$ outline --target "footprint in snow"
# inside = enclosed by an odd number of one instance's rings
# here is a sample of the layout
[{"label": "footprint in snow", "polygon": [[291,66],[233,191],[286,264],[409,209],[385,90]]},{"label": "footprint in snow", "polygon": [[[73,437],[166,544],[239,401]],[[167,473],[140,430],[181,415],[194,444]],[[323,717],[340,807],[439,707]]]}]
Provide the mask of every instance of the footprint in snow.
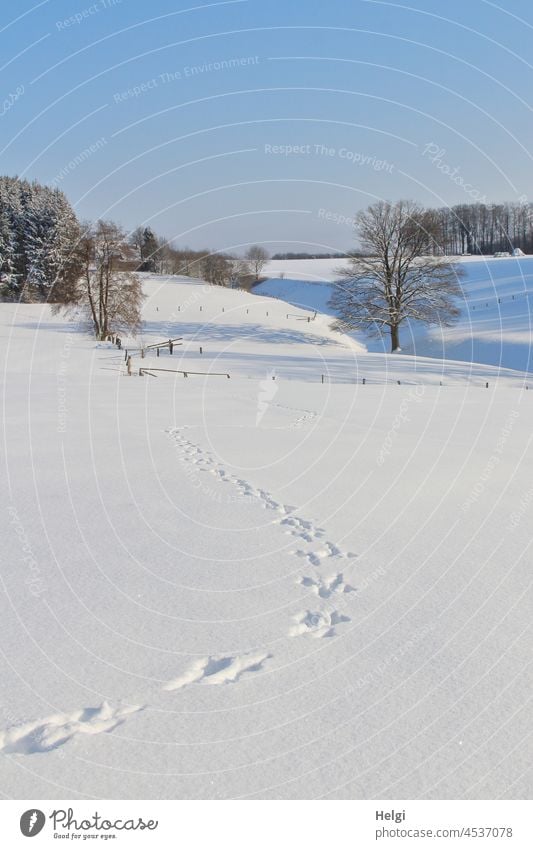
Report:
[{"label": "footprint in snow", "polygon": [[237,682],[243,675],[261,670],[265,661],[270,658],[271,654],[261,653],[243,655],[241,656],[227,656],[221,657],[209,656],[194,662],[188,670],[181,675],[163,685],[163,690],[170,691],[180,689],[191,684],[202,684],[217,685]]},{"label": "footprint in snow", "polygon": [[105,700],[100,707],[83,709],[69,713],[55,714],[43,719],[12,727],[0,733],[0,751],[6,754],[16,753],[21,754],[30,754],[46,752],[60,747],[76,736],[82,734],[97,734],[112,731],[124,722],[128,716],[142,710],[142,706],[112,706]]},{"label": "footprint in snow", "polygon": [[302,635],[307,635],[314,638],[324,638],[336,636],[335,626],[351,621],[349,617],[340,613],[335,610],[331,612],[325,611],[314,612],[308,610],[299,614],[295,617],[296,623],[289,631],[289,636],[295,637]]},{"label": "footprint in snow", "polygon": [[[311,542],[320,539],[324,536],[325,532],[322,528],[315,527],[312,522],[304,520],[296,516],[290,516],[281,521],[281,525],[285,526],[289,529],[285,532],[289,535],[300,538],[307,542]],[[291,508],[288,512],[292,512],[295,508]]]},{"label": "footprint in snow", "polygon": [[293,552],[297,556],[306,558],[311,565],[316,566],[321,565],[322,561],[330,557],[345,558],[354,558],[358,556],[352,552],[344,552],[334,544],[326,541],[323,545],[324,547],[316,550],[304,551],[300,549]]},{"label": "footprint in snow", "polygon": [[344,582],[344,578],[342,572],[327,578],[318,577],[316,579],[309,576],[305,576],[300,579],[298,583],[305,587],[309,588],[317,595],[321,598],[330,598],[334,593],[343,594],[357,591],[354,587]]}]

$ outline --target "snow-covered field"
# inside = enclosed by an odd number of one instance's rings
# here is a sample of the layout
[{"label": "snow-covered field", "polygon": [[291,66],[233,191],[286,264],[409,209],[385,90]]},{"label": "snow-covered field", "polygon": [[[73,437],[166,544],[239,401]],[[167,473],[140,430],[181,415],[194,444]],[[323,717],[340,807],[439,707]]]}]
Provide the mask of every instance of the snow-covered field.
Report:
[{"label": "snow-covered field", "polygon": [[[460,321],[451,328],[404,327],[401,332],[403,351],[420,355],[487,364],[533,372],[533,361],[531,357],[533,294],[533,257],[498,258],[462,257],[458,260],[466,274],[461,283],[465,296]],[[345,260],[313,260],[271,261],[264,273],[273,278],[259,285],[255,291],[327,313],[333,314],[328,304],[337,270]],[[362,339],[368,346],[370,351],[388,351],[389,340]]]},{"label": "snow-covered field", "polygon": [[[270,298],[213,288],[184,279],[146,278],[144,345],[178,335],[185,339],[172,356],[133,353],[133,366],[187,370],[189,377],[168,372],[126,377],[123,352],[91,340],[45,307],[0,304],[4,412],[2,616],[1,788],[11,798],[529,798],[531,791],[530,713],[531,539],[532,486],[529,462],[533,397],[521,373],[451,360],[367,354],[361,344],[330,332],[327,319]],[[222,372],[206,378],[193,371]],[[480,277],[478,295],[488,298]]]}]

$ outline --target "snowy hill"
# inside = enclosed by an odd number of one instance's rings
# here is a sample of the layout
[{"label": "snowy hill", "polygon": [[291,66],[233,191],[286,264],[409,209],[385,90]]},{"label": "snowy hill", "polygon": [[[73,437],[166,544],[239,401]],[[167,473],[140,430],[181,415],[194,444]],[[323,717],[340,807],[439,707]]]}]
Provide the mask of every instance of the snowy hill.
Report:
[{"label": "snowy hill", "polygon": [[[5,509],[2,513],[3,698],[0,735],[2,781],[14,798],[491,798],[529,798],[528,712],[531,608],[529,559],[531,492],[529,465],[533,396],[520,373],[461,362],[366,353],[362,344],[330,332],[328,318],[268,297],[214,288],[185,278],[146,278],[145,330],[138,340],[123,340],[133,358],[133,376],[126,376],[125,351],[93,340],[43,306],[0,304],[0,341],[3,365]],[[184,343],[173,351],[140,355],[140,347],[180,336]],[[141,379],[139,367],[154,371]]]},{"label": "snowy hill", "polygon": [[[402,334],[402,350],[412,354],[481,363],[526,371],[533,371],[530,354],[531,342],[531,307],[533,303],[533,257],[505,258],[461,257],[459,261],[467,274],[461,284],[465,294],[460,322],[451,328],[404,327]],[[281,298],[293,305],[297,304],[332,314],[328,302],[336,269],[344,262],[337,260],[288,260],[271,262],[265,272],[273,277],[254,289],[259,294]],[[388,339],[384,345],[378,341],[357,335],[372,351],[387,351]]]},{"label": "snowy hill", "polygon": [[[180,334],[186,338],[182,347],[176,349],[172,362],[175,368],[230,372],[233,376],[260,379],[268,372],[274,372],[278,378],[322,382],[352,383],[364,380],[369,383],[408,382],[484,385],[487,380],[521,386],[528,376],[513,370],[418,356],[367,353],[363,342],[332,331],[330,316],[319,311],[330,295],[330,287],[324,284],[285,279],[279,282],[281,291],[288,296],[286,301],[206,285],[186,278],[146,277],[144,285],[148,298],[144,311],[146,326],[143,338],[146,344]],[[253,290],[261,295],[264,289],[273,293],[275,281],[269,281]],[[308,291],[307,307],[301,308],[300,292],[304,298]],[[137,357],[134,361],[135,367],[144,365]]]}]

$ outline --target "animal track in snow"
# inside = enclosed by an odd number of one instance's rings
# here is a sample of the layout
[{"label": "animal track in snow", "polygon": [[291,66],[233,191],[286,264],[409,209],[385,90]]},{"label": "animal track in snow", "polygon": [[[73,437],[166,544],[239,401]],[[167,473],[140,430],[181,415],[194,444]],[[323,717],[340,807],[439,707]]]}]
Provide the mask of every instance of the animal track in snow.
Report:
[{"label": "animal track in snow", "polygon": [[349,617],[340,613],[335,610],[331,612],[325,611],[317,611],[315,612],[307,610],[299,614],[295,617],[296,623],[289,631],[289,636],[294,637],[302,635],[307,635],[314,638],[321,638],[332,637],[336,635],[335,626],[351,621]]},{"label": "animal track in snow", "polygon": [[201,464],[215,477],[222,482],[231,484],[243,495],[257,499],[265,509],[274,510],[286,516],[296,509],[292,506],[279,503],[265,490],[255,487],[246,481],[238,478],[220,467],[208,451],[204,451],[181,435],[178,429],[170,429],[166,432],[173,438],[181,452],[181,459],[185,462],[189,462],[196,465]]},{"label": "animal track in snow", "polygon": [[271,509],[286,515],[296,508],[291,506],[282,504],[276,501],[269,493],[264,490],[256,488],[244,480],[234,478],[232,481],[241,494],[254,497],[260,501],[265,509]]},{"label": "animal track in snow", "polygon": [[318,528],[311,522],[300,518],[296,516],[291,516],[281,521],[281,524],[287,527],[286,533],[293,536],[300,538],[307,542],[312,542],[318,539],[322,539],[326,532],[322,528]]},{"label": "animal track in snow", "polygon": [[331,557],[346,558],[354,558],[358,556],[352,552],[344,552],[335,545],[329,542],[325,541],[322,547],[318,549],[309,551],[297,550],[294,552],[297,556],[306,558],[311,565],[316,566],[320,566],[323,560]]},{"label": "animal track in snow", "polygon": [[191,684],[199,684],[216,685],[234,683],[247,673],[259,671],[265,662],[272,655],[265,653],[256,653],[239,656],[227,656],[223,657],[209,656],[194,662],[186,672],[165,684],[162,689],[169,691],[180,689]]},{"label": "animal track in snow", "polygon": [[[265,410],[269,407],[286,410],[292,413],[299,413],[301,414],[287,425],[283,425],[274,429],[298,429],[304,426],[305,424],[313,422],[319,415],[316,411],[293,407],[273,402],[268,399],[268,398],[261,402],[265,404]],[[265,382],[269,386],[271,385],[269,379]]]},{"label": "animal track in snow", "polygon": [[[323,540],[326,531],[310,521],[294,515],[295,507],[276,501],[270,493],[265,490],[255,487],[250,483],[231,474],[221,467],[209,451],[205,451],[182,435],[179,428],[171,428],[166,431],[181,451],[181,460],[202,466],[202,470],[207,471],[220,481],[232,485],[243,497],[255,499],[264,509],[274,511],[281,515],[278,521],[287,534],[309,543]],[[358,556],[350,552],[346,552],[332,542],[324,541],[321,548],[317,551],[302,552],[298,551],[293,553],[306,557],[311,565],[317,566],[327,557],[351,558]]]},{"label": "animal track in snow", "polygon": [[125,721],[126,717],[144,709],[139,706],[112,706],[105,700],[99,708],[87,708],[64,714],[55,714],[43,719],[12,727],[0,733],[0,751],[7,754],[15,753],[24,754],[42,753],[58,748],[79,734],[96,734],[112,731]]},{"label": "animal track in snow", "polygon": [[316,419],[318,414],[313,411],[305,411],[304,413],[292,422],[289,426],[292,429],[298,429],[304,426],[305,424],[310,423]]},{"label": "animal track in snow", "polygon": [[342,572],[327,578],[320,577],[316,578],[305,576],[298,581],[302,586],[310,588],[315,594],[324,599],[329,598],[334,594],[344,594],[356,591],[354,587],[349,584],[345,583]]}]

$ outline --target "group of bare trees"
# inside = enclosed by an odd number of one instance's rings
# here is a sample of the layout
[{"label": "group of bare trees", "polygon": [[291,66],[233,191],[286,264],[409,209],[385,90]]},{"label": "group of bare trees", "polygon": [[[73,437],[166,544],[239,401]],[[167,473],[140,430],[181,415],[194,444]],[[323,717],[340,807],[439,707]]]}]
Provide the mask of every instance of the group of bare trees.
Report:
[{"label": "group of bare trees", "polygon": [[438,225],[437,244],[445,254],[492,254],[496,252],[509,252],[518,247],[525,253],[533,253],[533,218],[531,205],[527,203],[513,203],[487,204],[477,203],[458,205],[437,210]]},{"label": "group of bare trees", "polygon": [[214,285],[229,286],[250,278],[257,281],[269,257],[268,251],[258,245],[253,245],[246,252],[244,258],[223,252],[208,250],[194,250],[187,248],[177,248],[167,240],[158,236],[148,227],[139,227],[132,232],[128,240],[130,245],[136,252],[138,263],[136,270],[162,274],[184,275],[203,279]]},{"label": "group of bare trees", "polygon": [[141,281],[135,270],[161,274],[179,274],[201,278],[213,285],[225,286],[239,283],[248,276],[258,280],[269,255],[261,246],[251,246],[244,259],[236,258],[218,252],[179,250],[156,236],[150,228],[138,228],[129,235],[114,221],[99,221],[95,224],[85,224],[73,249],[77,273],[57,280],[54,291],[54,311],[75,311],[85,313],[97,339],[105,339],[111,332],[122,331],[135,334],[140,329],[143,298]]}]

